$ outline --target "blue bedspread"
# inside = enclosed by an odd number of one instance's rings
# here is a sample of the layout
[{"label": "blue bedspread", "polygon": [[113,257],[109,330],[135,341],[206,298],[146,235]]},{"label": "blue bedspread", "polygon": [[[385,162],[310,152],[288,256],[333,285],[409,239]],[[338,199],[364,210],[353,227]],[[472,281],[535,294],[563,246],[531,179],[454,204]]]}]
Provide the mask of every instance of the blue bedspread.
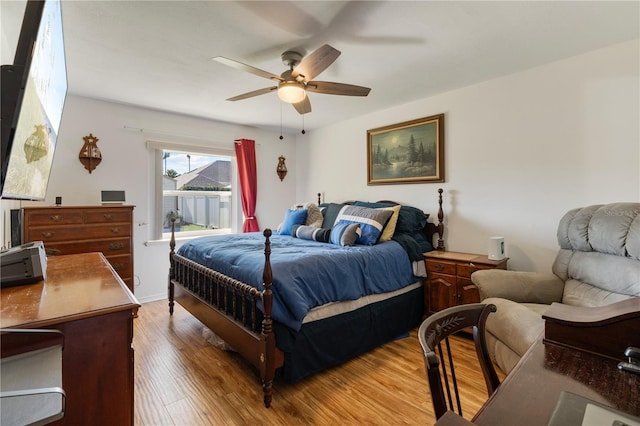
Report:
[{"label": "blue bedspread", "polygon": [[[344,247],[274,234],[271,238],[271,258],[274,300],[272,314],[274,319],[296,330],[300,329],[304,317],[312,308],[331,302],[357,299],[365,295],[388,292],[402,288],[418,280],[413,275],[411,262],[404,249],[396,241],[389,241],[371,246]],[[264,238],[261,232],[201,237],[186,243],[178,250],[178,254],[217,271],[263,290],[262,277],[264,265]]]}]

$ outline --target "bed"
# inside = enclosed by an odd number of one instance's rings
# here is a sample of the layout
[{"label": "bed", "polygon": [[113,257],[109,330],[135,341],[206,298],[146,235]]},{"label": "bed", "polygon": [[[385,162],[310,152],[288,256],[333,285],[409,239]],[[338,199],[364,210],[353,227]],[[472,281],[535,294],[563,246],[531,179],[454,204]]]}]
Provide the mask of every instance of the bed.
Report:
[{"label": "bed", "polygon": [[[271,406],[274,378],[292,383],[344,362],[407,333],[422,321],[425,298],[421,277],[427,274],[418,265],[423,264],[420,251],[431,249],[444,250],[443,231],[442,189],[438,189],[438,224],[427,221],[429,215],[414,208],[387,201],[372,203],[353,202],[325,205],[322,226],[313,228],[300,223],[288,228],[288,215],[285,228],[293,231],[276,233],[267,228],[262,232],[198,238],[186,243],[176,252],[173,228],[170,243],[170,266],[168,284],[169,313],[173,314],[175,301],[181,305],[259,371],[266,408]],[[380,235],[367,246],[370,219],[363,220],[344,214],[358,211],[377,215],[383,210],[390,210],[389,218],[399,212],[398,226],[384,243]],[[407,228],[407,211],[421,219]],[[314,229],[313,236],[304,236],[309,229]],[[416,247],[412,237],[423,242]],[[358,231],[353,238],[348,229]],[[386,219],[382,231],[391,220]],[[336,218],[329,212],[338,211]],[[318,237],[322,230],[327,235]]]}]

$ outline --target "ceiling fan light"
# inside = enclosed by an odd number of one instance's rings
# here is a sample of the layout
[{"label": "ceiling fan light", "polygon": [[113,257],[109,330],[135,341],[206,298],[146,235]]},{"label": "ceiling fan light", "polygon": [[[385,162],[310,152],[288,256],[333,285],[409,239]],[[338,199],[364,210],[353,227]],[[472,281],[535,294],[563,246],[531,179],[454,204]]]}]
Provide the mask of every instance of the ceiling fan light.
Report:
[{"label": "ceiling fan light", "polygon": [[279,98],[284,102],[294,104],[300,102],[305,99],[306,93],[304,89],[301,84],[297,82],[290,81],[280,83],[278,89],[277,93]]}]

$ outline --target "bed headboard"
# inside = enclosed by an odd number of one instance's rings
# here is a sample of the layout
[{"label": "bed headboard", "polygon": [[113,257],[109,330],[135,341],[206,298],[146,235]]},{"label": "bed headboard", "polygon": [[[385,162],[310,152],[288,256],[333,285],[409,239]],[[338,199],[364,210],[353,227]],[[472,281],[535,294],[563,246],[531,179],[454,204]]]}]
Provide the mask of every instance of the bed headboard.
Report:
[{"label": "bed headboard", "polygon": [[[438,201],[437,224],[428,221],[423,231],[429,240],[433,245],[434,238],[437,234],[437,243],[433,246],[437,250],[445,251],[443,235],[444,237],[444,212],[442,207],[443,201],[443,188],[438,188]],[[398,205],[402,203],[389,200],[380,200],[376,202]],[[319,206],[322,202],[322,195],[319,191],[317,194],[317,203]],[[426,214],[430,217],[429,213]]]}]

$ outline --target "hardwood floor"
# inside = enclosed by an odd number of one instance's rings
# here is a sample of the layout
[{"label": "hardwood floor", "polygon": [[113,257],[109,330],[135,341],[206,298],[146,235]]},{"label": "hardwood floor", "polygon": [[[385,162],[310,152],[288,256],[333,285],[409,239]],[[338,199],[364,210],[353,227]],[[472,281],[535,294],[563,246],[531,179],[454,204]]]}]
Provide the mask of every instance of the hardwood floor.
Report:
[{"label": "hardwood floor", "polygon": [[[203,325],[177,304],[173,317],[169,316],[166,300],[143,304],[134,323],[135,375],[135,425],[159,425],[332,424],[431,424],[435,422],[420,346],[414,329],[409,337],[391,342],[345,364],[291,385],[276,381],[272,407],[266,410],[262,401],[262,391],[258,377],[247,363],[236,354],[223,351],[209,344],[202,336]],[[486,399],[485,385],[476,360],[472,341],[458,337],[452,342],[458,365],[465,363],[470,367],[457,370],[463,401],[464,417],[470,419]]]}]

